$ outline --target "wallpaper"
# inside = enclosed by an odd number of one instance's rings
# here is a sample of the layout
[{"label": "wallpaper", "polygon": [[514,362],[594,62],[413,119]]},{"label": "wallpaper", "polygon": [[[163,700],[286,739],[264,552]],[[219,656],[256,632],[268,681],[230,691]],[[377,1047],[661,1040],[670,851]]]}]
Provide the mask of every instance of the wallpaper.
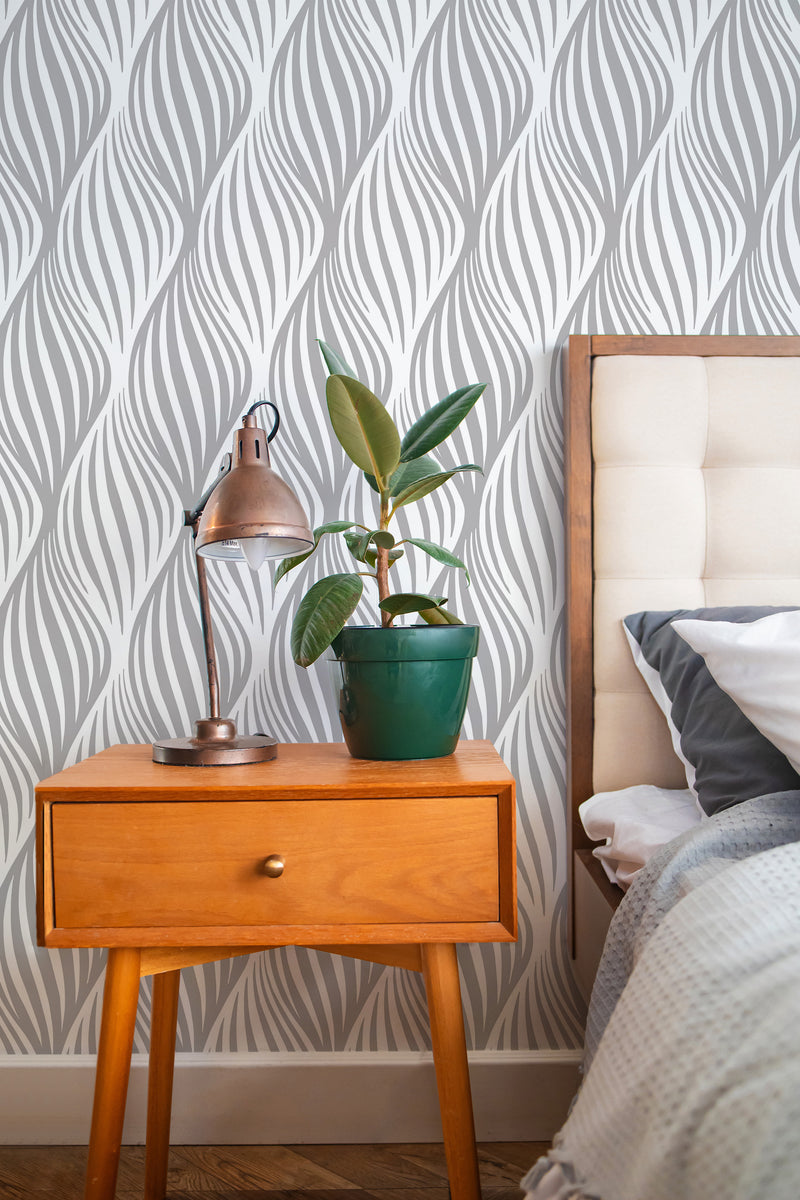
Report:
[{"label": "wallpaper", "polygon": [[[406,428],[423,408],[465,382],[489,386],[445,452],[485,467],[434,494],[422,513],[409,506],[404,529],[451,547],[470,565],[472,587],[429,559],[396,567],[408,588],[437,590],[483,633],[464,732],[492,739],[519,781],[519,945],[461,949],[469,1044],[482,1048],[572,1047],[580,1041],[582,1016],[565,949],[565,881],[561,354],[568,332],[796,332],[800,315],[800,8],[788,0],[2,0],[0,140],[0,636],[2,640],[0,699],[0,1046],[10,1054],[89,1052],[96,1046],[103,954],[34,948],[33,788],[37,780],[111,744],[185,734],[206,706],[192,547],[181,516],[213,477],[244,409],[261,396],[276,401],[284,417],[272,459],[316,523],[363,510],[364,491],[326,427],[320,337],[338,348]],[[291,948],[185,972],[178,1046],[196,1050],[421,1048],[429,1037],[419,977]],[[289,658],[289,624],[312,573],[304,568],[277,585],[239,565],[209,564],[224,710],[246,731],[268,730],[284,741],[338,738],[324,665],[301,672]]]}]

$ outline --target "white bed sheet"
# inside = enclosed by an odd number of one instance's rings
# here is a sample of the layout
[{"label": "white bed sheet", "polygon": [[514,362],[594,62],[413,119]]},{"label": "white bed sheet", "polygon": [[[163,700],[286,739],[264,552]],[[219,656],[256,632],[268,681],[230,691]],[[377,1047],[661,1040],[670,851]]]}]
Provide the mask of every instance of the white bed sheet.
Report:
[{"label": "white bed sheet", "polygon": [[581,804],[579,811],[584,828],[591,840],[604,842],[593,850],[593,855],[599,859],[609,879],[626,890],[637,873],[662,845],[706,819],[699,810],[694,795],[688,790],[665,789],[651,785],[639,785],[615,791],[597,793]]}]

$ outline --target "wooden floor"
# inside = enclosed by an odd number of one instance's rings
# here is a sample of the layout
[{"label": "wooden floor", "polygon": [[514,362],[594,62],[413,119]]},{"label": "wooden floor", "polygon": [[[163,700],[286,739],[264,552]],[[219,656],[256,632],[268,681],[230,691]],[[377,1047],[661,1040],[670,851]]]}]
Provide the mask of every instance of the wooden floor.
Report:
[{"label": "wooden floor", "polygon": [[[171,1147],[167,1200],[300,1200],[306,1192],[311,1200],[354,1200],[355,1189],[379,1200],[449,1200],[443,1148],[437,1144],[392,1144],[359,1146],[325,1145],[281,1147],[204,1147]],[[0,1199],[9,1200],[82,1200],[86,1147],[0,1147]],[[484,1200],[520,1200],[519,1180],[536,1159],[549,1149],[546,1143],[504,1143],[479,1144],[479,1157]],[[143,1147],[123,1147],[116,1200],[142,1200],[144,1151]]]}]

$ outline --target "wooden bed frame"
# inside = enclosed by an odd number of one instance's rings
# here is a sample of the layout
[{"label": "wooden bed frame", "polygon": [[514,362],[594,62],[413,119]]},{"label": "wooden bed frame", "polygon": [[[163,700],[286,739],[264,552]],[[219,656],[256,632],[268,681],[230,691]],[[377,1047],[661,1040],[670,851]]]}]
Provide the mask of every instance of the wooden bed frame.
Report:
[{"label": "wooden bed frame", "polygon": [[[566,375],[565,430],[567,574],[567,789],[569,802],[571,939],[576,979],[588,1000],[608,927],[623,894],[608,878],[591,852],[593,844],[584,832],[577,807],[595,792],[593,754],[594,726],[594,536],[592,424],[592,384],[594,364],[599,357],[629,355],[709,357],[800,357],[800,337],[572,335],[569,340]],[[654,778],[640,782],[661,782]]]}]

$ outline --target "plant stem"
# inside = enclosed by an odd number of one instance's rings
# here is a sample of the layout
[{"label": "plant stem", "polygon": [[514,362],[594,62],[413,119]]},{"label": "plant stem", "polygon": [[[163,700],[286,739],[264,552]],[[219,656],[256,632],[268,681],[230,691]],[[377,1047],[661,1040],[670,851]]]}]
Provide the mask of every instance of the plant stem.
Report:
[{"label": "plant stem", "polygon": [[[389,550],[378,546],[376,550],[376,575],[380,602],[389,596],[388,572],[389,568]],[[380,509],[380,530],[386,530],[390,519],[389,508],[389,495],[382,491]],[[393,617],[388,613],[382,610],[382,628],[391,628]]]}]

